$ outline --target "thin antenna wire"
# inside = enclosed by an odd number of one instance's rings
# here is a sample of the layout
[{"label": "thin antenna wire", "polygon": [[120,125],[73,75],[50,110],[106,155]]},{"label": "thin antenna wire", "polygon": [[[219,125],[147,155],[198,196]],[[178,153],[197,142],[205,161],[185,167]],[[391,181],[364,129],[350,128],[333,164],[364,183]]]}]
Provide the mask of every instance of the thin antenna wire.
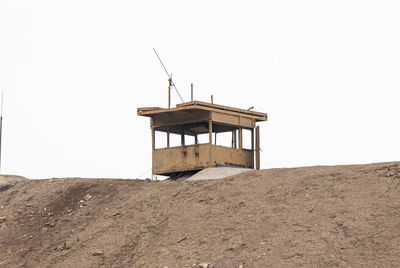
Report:
[{"label": "thin antenna wire", "polygon": [[171,81],[172,85],[175,89],[178,95],[182,102],[184,102],[184,101],[179,92],[177,88],[172,80],[172,76],[170,75],[162,61],[157,52],[154,47],[153,49],[157,57],[166,73],[168,77]]},{"label": "thin antenna wire", "polygon": [[1,102],[1,106],[0,123],[0,173],[1,171],[1,159],[2,143],[2,128],[3,112],[3,101],[4,91],[2,91]]},{"label": "thin antenna wire", "polygon": [[160,62],[168,77],[170,78],[170,75],[167,70],[161,59],[155,49],[154,47],[153,49]]}]

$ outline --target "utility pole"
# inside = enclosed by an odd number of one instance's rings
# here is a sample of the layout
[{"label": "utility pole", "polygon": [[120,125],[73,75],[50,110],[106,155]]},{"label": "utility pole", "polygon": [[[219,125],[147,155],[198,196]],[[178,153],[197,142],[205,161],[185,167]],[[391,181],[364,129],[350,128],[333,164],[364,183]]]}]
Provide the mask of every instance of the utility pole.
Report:
[{"label": "utility pole", "polygon": [[1,172],[1,160],[2,144],[2,129],[3,113],[3,101],[4,91],[2,91],[1,103],[1,107],[0,122],[0,174]]}]

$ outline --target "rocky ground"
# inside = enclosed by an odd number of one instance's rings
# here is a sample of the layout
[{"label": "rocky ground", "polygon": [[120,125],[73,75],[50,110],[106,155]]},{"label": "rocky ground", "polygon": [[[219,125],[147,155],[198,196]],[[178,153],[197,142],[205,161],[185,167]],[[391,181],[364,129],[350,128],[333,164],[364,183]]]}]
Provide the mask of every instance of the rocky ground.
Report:
[{"label": "rocky ground", "polygon": [[2,191],[14,186],[18,183],[26,180],[26,178],[20,176],[12,175],[0,175],[0,191]]},{"label": "rocky ground", "polygon": [[400,162],[364,165],[274,169],[244,173],[222,180],[183,183],[172,181],[146,183],[136,180],[86,179],[77,178],[22,181],[12,187],[2,188],[0,192],[0,267],[236,267],[400,267]]}]

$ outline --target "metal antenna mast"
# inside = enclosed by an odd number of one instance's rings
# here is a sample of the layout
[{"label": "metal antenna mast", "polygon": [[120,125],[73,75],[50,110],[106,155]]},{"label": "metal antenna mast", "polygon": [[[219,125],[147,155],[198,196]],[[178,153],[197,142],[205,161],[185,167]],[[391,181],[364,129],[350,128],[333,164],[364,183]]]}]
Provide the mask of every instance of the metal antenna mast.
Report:
[{"label": "metal antenna mast", "polygon": [[1,171],[1,157],[2,141],[2,129],[3,113],[3,99],[4,91],[2,91],[1,102],[1,106],[0,123],[0,173]]},{"label": "metal antenna mast", "polygon": [[157,57],[161,64],[167,75],[169,80],[170,86],[174,87],[178,95],[182,102],[184,102],[183,98],[181,96],[177,88],[173,82],[172,80],[172,76],[167,70],[161,59],[158,54],[156,50],[155,49],[154,47],[153,49]]}]

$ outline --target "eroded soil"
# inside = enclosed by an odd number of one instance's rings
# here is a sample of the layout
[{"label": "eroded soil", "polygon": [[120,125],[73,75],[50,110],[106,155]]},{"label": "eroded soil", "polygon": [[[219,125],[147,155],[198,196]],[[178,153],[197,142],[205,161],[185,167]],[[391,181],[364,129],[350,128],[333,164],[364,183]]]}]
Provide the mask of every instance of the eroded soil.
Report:
[{"label": "eroded soil", "polygon": [[303,267],[400,267],[400,162],[365,165],[274,169],[245,173],[222,180],[183,183],[171,181],[164,181],[146,184],[139,180],[76,179],[27,180],[0,192],[0,267],[202,267],[198,264],[211,264],[207,267]]}]

